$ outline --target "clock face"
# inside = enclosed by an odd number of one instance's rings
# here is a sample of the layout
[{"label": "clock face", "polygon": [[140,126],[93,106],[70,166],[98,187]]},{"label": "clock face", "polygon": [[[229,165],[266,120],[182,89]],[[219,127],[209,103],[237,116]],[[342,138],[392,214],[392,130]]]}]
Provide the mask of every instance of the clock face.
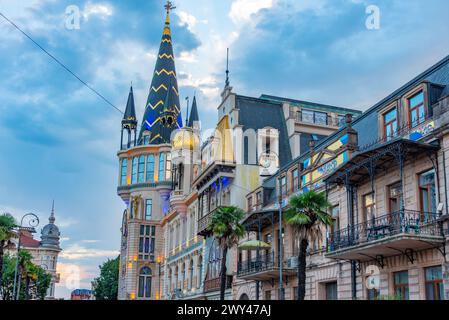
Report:
[{"label": "clock face", "polygon": [[278,155],[273,152],[269,152],[271,153],[265,153],[260,156],[259,160],[259,164],[260,168],[259,173],[262,176],[268,176],[273,174],[277,171],[278,167]]}]

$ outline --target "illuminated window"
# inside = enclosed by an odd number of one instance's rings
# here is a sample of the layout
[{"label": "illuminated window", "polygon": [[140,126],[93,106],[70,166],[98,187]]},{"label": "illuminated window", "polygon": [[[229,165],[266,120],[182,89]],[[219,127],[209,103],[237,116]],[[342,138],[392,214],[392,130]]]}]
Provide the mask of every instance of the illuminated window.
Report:
[{"label": "illuminated window", "polygon": [[398,125],[397,116],[397,110],[398,109],[394,108],[388,112],[384,115],[384,131],[385,137],[387,141],[396,136],[397,134]]},{"label": "illuminated window", "polygon": [[159,158],[159,168],[158,173],[159,181],[161,181],[165,180],[165,174],[164,176],[165,168],[165,161],[166,157],[165,153],[160,153]]},{"label": "illuminated window", "polygon": [[142,154],[139,158],[138,163],[138,182],[140,183],[144,182],[145,168],[145,158]]},{"label": "illuminated window", "polygon": [[435,170],[431,170],[423,173],[419,175],[419,189],[420,203],[424,221],[426,221],[430,218],[431,214],[436,212],[437,210],[436,206],[437,202],[436,197],[436,185]]},{"label": "illuminated window", "polygon": [[121,163],[121,180],[120,184],[122,185],[126,185],[127,183],[127,160],[128,159],[124,158]]},{"label": "illuminated window", "polygon": [[131,181],[133,185],[134,184],[137,182],[137,172],[138,162],[138,158],[136,157],[133,158],[132,167],[132,177]]},{"label": "illuminated window", "polygon": [[171,179],[171,154],[169,153],[167,153],[166,158],[165,175],[165,180],[168,181]]},{"label": "illuminated window", "polygon": [[424,103],[424,94],[422,91],[408,99],[410,118],[411,126],[412,128],[417,126],[425,121],[426,115]]},{"label": "illuminated window", "polygon": [[150,154],[152,155],[148,155],[147,160],[146,178],[146,181],[149,182],[154,182],[154,155]]},{"label": "illuminated window", "polygon": [[156,227],[154,226],[144,225],[140,225],[139,246],[139,259],[142,260],[147,260],[154,261],[155,243],[155,233]]},{"label": "illuminated window", "polygon": [[363,209],[365,217],[365,221],[368,222],[374,222],[375,216],[375,204],[374,193],[370,193],[368,194],[363,196]]},{"label": "illuminated window", "polygon": [[152,279],[152,272],[150,268],[148,267],[143,267],[140,271],[139,276],[139,280],[138,297],[143,298],[149,298],[151,297],[151,293],[152,285],[151,283]]}]

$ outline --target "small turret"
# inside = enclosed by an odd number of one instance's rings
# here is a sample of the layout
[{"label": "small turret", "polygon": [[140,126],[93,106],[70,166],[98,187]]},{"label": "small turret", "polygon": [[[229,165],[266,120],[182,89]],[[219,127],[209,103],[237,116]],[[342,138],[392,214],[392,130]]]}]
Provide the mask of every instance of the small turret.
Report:
[{"label": "small turret", "polygon": [[49,219],[49,224],[45,225],[42,230],[41,233],[41,246],[43,247],[47,247],[56,249],[60,249],[59,247],[60,237],[60,233],[59,229],[55,224],[54,201],[53,201],[51,213]]},{"label": "small turret", "polygon": [[[126,148],[130,148],[132,145],[136,145],[137,129],[137,120],[136,116],[134,99],[132,86],[131,86],[125,111],[124,116],[121,123],[122,124],[121,133],[121,149],[124,149],[123,139],[123,135],[124,131],[128,134]],[[133,141],[130,140],[133,139]]]}]

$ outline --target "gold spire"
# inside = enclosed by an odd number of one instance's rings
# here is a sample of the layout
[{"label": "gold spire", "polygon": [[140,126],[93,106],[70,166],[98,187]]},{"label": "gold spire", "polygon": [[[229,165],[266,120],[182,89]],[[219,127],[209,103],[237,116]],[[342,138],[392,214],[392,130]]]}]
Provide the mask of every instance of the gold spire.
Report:
[{"label": "gold spire", "polygon": [[170,36],[171,34],[169,24],[170,26],[170,11],[175,9],[176,8],[171,1],[167,1],[166,5],[164,6],[166,10],[166,18],[164,30],[163,35],[168,35]]}]

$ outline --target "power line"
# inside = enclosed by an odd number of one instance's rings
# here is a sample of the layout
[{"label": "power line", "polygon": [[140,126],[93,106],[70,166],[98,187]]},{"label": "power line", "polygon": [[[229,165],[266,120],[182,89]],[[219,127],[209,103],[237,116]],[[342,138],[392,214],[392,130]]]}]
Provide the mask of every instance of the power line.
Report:
[{"label": "power line", "polygon": [[25,32],[18,26],[12,21],[5,16],[2,12],[0,12],[0,16],[1,16],[9,23],[19,31],[31,41],[40,49],[63,68],[79,81],[85,86],[93,92],[99,97],[103,100],[109,105],[122,114],[124,113],[101,94],[91,86],[80,78],[80,77],[73,72],[65,65],[59,60],[45,49],[38,43],[29,35]]}]

